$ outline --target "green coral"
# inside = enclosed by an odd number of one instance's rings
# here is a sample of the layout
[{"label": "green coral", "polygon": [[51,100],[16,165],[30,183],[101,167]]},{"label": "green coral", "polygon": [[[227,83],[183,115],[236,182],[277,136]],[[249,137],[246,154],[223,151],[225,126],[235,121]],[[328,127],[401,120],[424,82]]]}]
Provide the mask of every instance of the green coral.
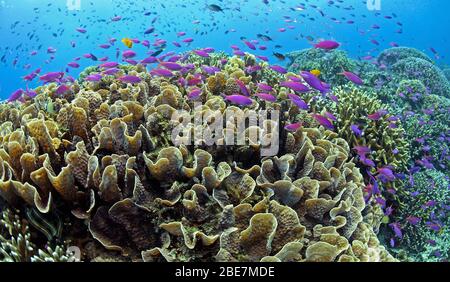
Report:
[{"label": "green coral", "polygon": [[399,61],[392,66],[392,72],[396,75],[405,79],[416,79],[421,81],[429,90],[433,94],[450,97],[450,86],[449,82],[443,73],[442,70],[432,63],[424,59],[416,58],[407,58]]},{"label": "green coral", "polygon": [[65,248],[61,246],[56,246],[54,250],[49,245],[42,249],[38,249],[35,243],[32,242],[32,235],[30,231],[30,228],[26,220],[21,219],[17,212],[12,212],[11,210],[2,208],[2,217],[0,221],[0,261],[5,262],[33,262],[37,261],[46,262],[66,262],[75,260],[76,259],[66,252]]},{"label": "green coral", "polygon": [[358,66],[352,59],[348,58],[346,52],[339,50],[326,51],[319,49],[307,49],[290,53],[286,55],[291,61],[288,65],[288,71],[296,73],[303,71],[320,70],[321,72],[320,79],[334,85],[341,85],[347,83],[348,81],[344,76],[338,74],[342,73],[343,69],[347,71],[353,71]]},{"label": "green coral", "polygon": [[[450,236],[449,229],[450,219],[449,215],[450,199],[450,183],[448,175],[436,170],[423,170],[413,175],[409,184],[405,184],[403,191],[399,195],[403,208],[399,210],[394,219],[399,222],[403,230],[403,237],[399,242],[399,248],[391,250],[399,254],[404,253],[414,261],[437,261],[450,259]],[[421,220],[416,224],[407,221],[413,217]],[[437,224],[440,230],[432,230],[429,224]]]},{"label": "green coral", "polygon": [[[386,110],[387,106],[383,104],[377,99],[373,98],[371,94],[363,90],[356,88],[350,88],[338,87],[332,91],[339,99],[339,103],[335,110],[337,121],[337,131],[339,135],[349,143],[351,147],[360,146],[368,146],[372,151],[372,158],[376,163],[378,167],[390,165],[400,170],[406,168],[409,161],[409,145],[405,138],[405,133],[400,121],[388,120],[392,117],[389,113],[377,121],[370,120],[367,116],[382,110]],[[351,128],[352,125],[356,125],[365,133],[359,137],[355,135]]]},{"label": "green coral", "polygon": [[378,63],[389,67],[392,66],[401,60],[409,58],[417,58],[425,60],[429,62],[433,61],[424,53],[416,49],[407,47],[393,47],[395,48],[390,48],[383,51],[378,57]]}]

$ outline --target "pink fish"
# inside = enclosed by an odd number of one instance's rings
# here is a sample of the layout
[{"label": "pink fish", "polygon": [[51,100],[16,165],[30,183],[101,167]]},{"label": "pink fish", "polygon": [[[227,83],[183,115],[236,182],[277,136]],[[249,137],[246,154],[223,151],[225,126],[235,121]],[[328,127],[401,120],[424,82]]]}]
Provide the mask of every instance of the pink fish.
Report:
[{"label": "pink fish", "polygon": [[295,92],[299,92],[302,93],[310,91],[310,89],[306,86],[303,84],[299,82],[291,81],[285,81],[280,83],[280,86],[288,88],[294,90]]},{"label": "pink fish", "polygon": [[112,18],[111,17],[111,21],[116,22],[121,20],[123,18],[120,16],[116,16]]},{"label": "pink fish", "polygon": [[331,121],[325,117],[321,115],[317,114],[312,114],[313,118],[323,126],[328,129],[333,130],[334,130],[334,127]]},{"label": "pink fish", "polygon": [[303,123],[299,122],[300,123],[289,124],[285,126],[285,129],[289,131],[295,132],[296,131],[301,127],[303,126]]},{"label": "pink fish", "polygon": [[302,99],[296,95],[292,94],[288,94],[289,99],[299,108],[303,110],[308,110],[309,108],[306,102]]},{"label": "pink fish", "polygon": [[256,93],[255,96],[256,96],[262,100],[269,102],[275,102],[277,98],[274,96],[270,94],[266,93]]},{"label": "pink fish", "polygon": [[154,69],[150,71],[151,74],[155,76],[168,77],[173,77],[174,75],[170,70],[164,69]]},{"label": "pink fish", "polygon": [[256,46],[250,42],[248,41],[244,41],[244,44],[249,48],[253,50],[256,50]]},{"label": "pink fish", "polygon": [[210,55],[206,52],[203,50],[193,50],[193,52],[197,55],[201,57],[208,58]]},{"label": "pink fish", "polygon": [[123,51],[122,55],[123,57],[129,59],[127,58],[132,58],[136,56],[136,53],[134,51],[130,50],[126,50],[124,51]]},{"label": "pink fish", "polygon": [[271,69],[281,74],[286,74],[287,72],[287,70],[286,69],[282,67],[277,65],[272,65],[274,66],[270,66],[270,70]]},{"label": "pink fish", "polygon": [[329,40],[324,40],[314,45],[315,48],[318,49],[330,50],[337,49],[340,45],[341,44],[335,41]]},{"label": "pink fish", "polygon": [[192,90],[188,95],[188,99],[190,100],[194,100],[199,98],[202,93],[202,90],[198,88],[196,88]]},{"label": "pink fish", "polygon": [[97,82],[101,80],[102,79],[102,75],[100,74],[90,74],[92,75],[88,75],[85,79],[87,81],[93,82]]},{"label": "pink fish", "polygon": [[55,92],[57,95],[61,95],[65,93],[70,90],[70,87],[64,84],[61,85],[57,88]]},{"label": "pink fish", "polygon": [[253,103],[253,100],[248,97],[242,95],[236,94],[232,95],[230,95],[225,97],[226,100],[234,104],[241,105],[249,106],[250,105]]},{"label": "pink fish", "polygon": [[348,71],[344,71],[341,73],[339,73],[339,75],[343,75],[350,81],[357,85],[363,85],[364,83],[362,79],[360,77],[353,73]]},{"label": "pink fish", "polygon": [[246,96],[250,96],[250,94],[247,87],[246,86],[241,80],[237,79],[235,79],[236,85],[237,83],[242,93]]},{"label": "pink fish", "polygon": [[119,64],[116,62],[106,62],[100,65],[99,66],[99,67],[107,69],[108,68],[114,68],[118,66]]},{"label": "pink fish", "polygon": [[75,62],[71,62],[67,64],[69,65],[68,66],[72,67],[73,68],[78,68],[81,66],[77,63]]},{"label": "pink fish", "polygon": [[11,103],[12,102],[16,101],[20,98],[21,98],[24,92],[24,90],[23,89],[19,89],[15,91],[14,91],[7,100],[7,102]]},{"label": "pink fish", "polygon": [[76,28],[76,31],[83,34],[87,32],[87,30],[83,28],[79,27],[81,28]]},{"label": "pink fish", "polygon": [[261,88],[261,90],[270,92],[273,91],[273,88],[270,86],[264,83],[258,83],[257,85],[260,90]]},{"label": "pink fish", "polygon": [[141,82],[141,78],[137,76],[129,75],[124,75],[126,76],[119,77],[118,80],[125,83],[137,83]]}]

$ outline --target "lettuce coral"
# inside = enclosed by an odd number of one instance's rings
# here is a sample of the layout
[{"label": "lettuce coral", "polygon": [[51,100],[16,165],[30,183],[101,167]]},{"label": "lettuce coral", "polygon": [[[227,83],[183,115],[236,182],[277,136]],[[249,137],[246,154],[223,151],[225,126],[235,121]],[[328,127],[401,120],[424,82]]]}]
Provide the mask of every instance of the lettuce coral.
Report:
[{"label": "lettuce coral", "polygon": [[[34,208],[42,214],[59,213],[72,223],[66,230],[72,243],[86,250],[84,260],[104,260],[171,261],[390,261],[395,260],[378,241],[371,222],[373,210],[365,204],[363,193],[364,179],[353,159],[350,145],[336,134],[317,125],[290,132],[283,126],[302,120],[304,113],[285,99],[290,90],[280,87],[277,73],[264,78],[259,71],[248,73],[246,68],[258,66],[268,73],[267,65],[248,58],[244,60],[235,57],[227,59],[213,75],[194,63],[195,68],[182,74],[184,79],[153,76],[141,66],[122,68],[118,76],[107,76],[96,82],[79,80],[72,88],[73,95],[59,97],[52,94],[52,85],[42,86],[38,96],[21,104],[8,104],[2,114],[16,117],[3,125],[0,134],[0,194],[11,207]],[[179,109],[188,111],[187,133],[203,128],[230,109],[236,114],[232,119],[222,116],[225,124],[233,123],[236,117],[245,116],[249,109],[276,109],[282,112],[280,125],[267,120],[261,128],[249,127],[246,132],[256,131],[265,141],[278,132],[281,137],[281,148],[276,156],[261,158],[261,151],[265,146],[248,137],[244,146],[208,146],[207,139],[189,145],[173,144],[188,137],[182,135],[172,136],[172,130],[184,122],[184,117],[172,118]],[[259,81],[273,85],[277,102],[234,106],[220,95],[243,90],[242,83],[251,92],[256,91]],[[184,82],[193,80],[194,72],[200,72],[205,77],[198,100],[204,102],[199,108],[188,96],[193,87]],[[136,76],[142,80],[137,83],[124,83],[116,78],[125,74]],[[47,111],[48,107],[41,107],[40,101],[50,101],[56,111]],[[192,123],[191,118],[199,114],[205,118],[201,124]],[[226,127],[225,131],[237,135],[237,127]],[[42,252],[43,260],[51,260],[51,254]],[[110,254],[120,254],[118,259]]]}]

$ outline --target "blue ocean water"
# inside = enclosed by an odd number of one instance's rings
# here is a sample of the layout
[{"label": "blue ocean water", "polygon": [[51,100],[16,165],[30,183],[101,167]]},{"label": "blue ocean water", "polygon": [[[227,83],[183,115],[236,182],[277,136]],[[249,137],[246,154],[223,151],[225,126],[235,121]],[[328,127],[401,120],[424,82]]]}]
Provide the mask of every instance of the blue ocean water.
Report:
[{"label": "blue ocean water", "polygon": [[[316,42],[320,39],[334,39],[342,44],[341,49],[347,51],[351,57],[375,56],[382,50],[390,47],[390,43],[417,48],[436,58],[436,64],[449,65],[448,51],[450,45],[448,33],[450,1],[437,0],[410,1],[406,0],[381,0],[381,10],[369,10],[364,0],[312,1],[249,0],[245,1],[229,0],[218,1],[200,0],[181,1],[177,0],[139,0],[133,1],[111,0],[80,0],[79,6],[72,7],[67,3],[76,1],[58,0],[54,1],[38,0],[1,0],[0,5],[0,59],[0,98],[5,99],[16,89],[23,88],[28,84],[21,78],[39,67],[44,72],[68,70],[70,75],[75,76],[84,68],[97,63],[81,57],[79,69],[67,68],[67,63],[89,52],[99,58],[104,57],[115,58],[116,48],[125,49],[120,40],[125,37],[153,41],[158,38],[168,40],[164,52],[189,50],[198,47],[210,47],[230,53],[230,45],[235,44],[245,49],[240,38],[257,39],[257,33],[269,35],[274,41],[266,42],[267,50],[252,52],[261,55],[271,56],[272,62],[278,63],[276,58],[270,55],[274,52],[283,53],[310,47],[309,36]],[[192,37],[194,41],[179,48],[172,45],[173,41],[181,42],[176,33],[181,31],[186,32],[186,36]],[[119,40],[108,50],[100,49],[98,45],[107,43],[111,37]],[[223,8],[223,12],[215,12],[206,7],[211,4],[216,4]],[[141,45],[134,49],[143,58],[147,49]],[[56,48],[56,54],[47,54],[48,47]],[[88,31],[82,34],[75,30],[81,26]],[[152,34],[143,34],[150,27],[156,28]],[[121,17],[120,21],[111,21],[115,16]],[[37,86],[36,82],[30,82],[29,87]],[[375,45],[371,40],[376,40],[380,45]],[[436,49],[437,55],[432,52],[430,48]],[[378,25],[380,29],[374,29],[372,25]],[[286,32],[280,32],[279,28],[285,28]],[[30,56],[32,51],[37,51],[36,55]]]}]

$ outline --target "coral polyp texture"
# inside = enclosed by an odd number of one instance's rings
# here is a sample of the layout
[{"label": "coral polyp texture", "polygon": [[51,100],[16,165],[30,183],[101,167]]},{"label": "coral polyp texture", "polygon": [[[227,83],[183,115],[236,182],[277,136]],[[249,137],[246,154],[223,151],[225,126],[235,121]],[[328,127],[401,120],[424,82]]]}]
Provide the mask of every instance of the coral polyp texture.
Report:
[{"label": "coral polyp texture", "polygon": [[[61,94],[52,83],[36,88],[37,97],[18,103],[2,104],[0,116],[0,194],[8,206],[21,210],[21,216],[32,223],[44,221],[50,227],[42,228],[43,224],[31,224],[36,236],[49,242],[48,246],[64,245],[55,250],[33,251],[27,229],[14,231],[6,225],[9,234],[1,248],[5,260],[68,260],[63,249],[69,246],[79,247],[84,261],[268,261],[272,262],[305,261],[396,261],[376,238],[374,218],[379,212],[364,199],[365,179],[351,148],[362,140],[351,137],[346,122],[339,120],[339,134],[314,121],[309,110],[301,109],[285,97],[296,94],[282,83],[291,73],[284,75],[255,60],[250,54],[242,58],[213,54],[207,59],[187,54],[181,70],[172,72],[147,71],[144,66],[120,67],[116,75],[106,75],[96,82],[87,78],[102,71],[99,67],[88,69]],[[206,139],[195,143],[173,142],[187,140],[190,132],[206,128],[209,122],[222,116],[224,124],[232,123],[224,112],[231,111],[237,116],[246,116],[250,110],[269,109],[282,111],[279,125],[268,119],[263,127],[247,128],[268,140],[276,133],[280,135],[280,147],[277,154],[263,157],[261,151],[266,147],[247,136],[245,145],[219,146],[222,136],[210,147]],[[409,150],[401,139],[402,131],[394,128],[382,137],[376,130],[388,130],[389,123],[366,121],[366,144],[372,148],[376,162],[404,166]],[[354,110],[379,110],[378,104],[357,93],[348,102],[356,103]],[[242,98],[247,90],[254,94],[262,82],[270,86],[272,99]],[[60,224],[64,224],[63,240],[51,236],[53,229],[45,218],[58,214]],[[338,108],[341,117],[361,122],[358,116]],[[187,134],[172,136],[173,130],[182,124]],[[226,127],[223,133],[237,134],[237,127]],[[201,124],[194,123],[196,114],[204,118]],[[288,127],[301,121],[310,126]],[[173,118],[182,109],[187,115]]]}]

